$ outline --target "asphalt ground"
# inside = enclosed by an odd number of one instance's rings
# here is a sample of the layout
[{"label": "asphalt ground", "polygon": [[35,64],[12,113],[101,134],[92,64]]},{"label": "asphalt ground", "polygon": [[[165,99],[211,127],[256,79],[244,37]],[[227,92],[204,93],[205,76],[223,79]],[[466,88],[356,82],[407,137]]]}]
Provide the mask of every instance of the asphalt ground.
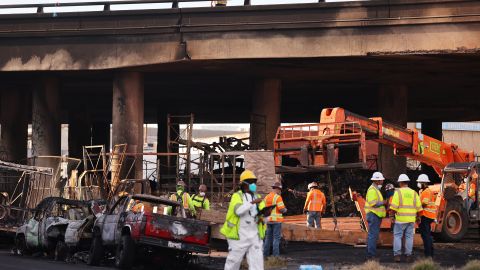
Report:
[{"label": "asphalt ground", "polygon": [[[288,243],[287,252],[281,256],[286,259],[287,265],[277,269],[299,269],[299,265],[320,265],[325,269],[350,269],[365,262],[365,247],[359,246],[355,247],[351,246],[329,243],[322,243],[316,244],[295,242],[297,243]],[[60,262],[54,261],[39,254],[32,256],[23,256],[13,255],[11,251],[8,247],[4,246],[0,250],[0,270],[33,270],[88,269],[92,270],[99,269],[114,269],[113,260],[108,260],[104,262],[103,266],[96,267],[92,267],[77,259],[73,259],[68,262]],[[480,259],[480,242],[477,240],[469,240],[458,243],[435,243],[435,261],[439,263],[446,268],[459,268],[464,265],[467,261],[475,259]],[[208,256],[195,256],[192,263],[188,265],[175,267],[175,269],[222,269],[225,261],[226,252],[218,251],[214,251]],[[403,263],[398,264],[393,263],[393,256],[391,248],[378,248],[379,261],[383,265],[401,269],[407,269],[409,264]],[[154,261],[153,264],[144,265],[139,261],[133,270],[152,269],[172,269],[171,266],[161,267],[165,264],[161,261]],[[423,250],[416,248],[414,252],[417,258],[421,258]]]}]

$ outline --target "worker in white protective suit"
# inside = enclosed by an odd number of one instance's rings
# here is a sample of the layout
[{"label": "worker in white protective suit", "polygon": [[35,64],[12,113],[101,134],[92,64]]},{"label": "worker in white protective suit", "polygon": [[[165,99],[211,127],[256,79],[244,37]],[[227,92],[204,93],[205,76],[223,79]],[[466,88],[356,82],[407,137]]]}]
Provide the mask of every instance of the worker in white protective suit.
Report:
[{"label": "worker in white protective suit", "polygon": [[229,247],[229,251],[225,265],[225,270],[239,270],[244,257],[246,254],[249,270],[264,270],[263,253],[263,240],[265,235],[266,227],[263,219],[263,215],[267,215],[265,207],[265,203],[260,196],[256,192],[256,177],[253,172],[249,170],[245,170],[240,177],[240,189],[232,195],[225,222],[220,231],[227,239]]}]

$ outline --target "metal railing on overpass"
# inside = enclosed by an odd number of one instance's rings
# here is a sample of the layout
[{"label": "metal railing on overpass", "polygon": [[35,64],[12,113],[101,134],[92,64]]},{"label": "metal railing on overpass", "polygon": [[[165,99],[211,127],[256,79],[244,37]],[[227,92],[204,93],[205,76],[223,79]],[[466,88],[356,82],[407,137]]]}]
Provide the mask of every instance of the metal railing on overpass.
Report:
[{"label": "metal railing on overpass", "polygon": [[[99,6],[103,7],[103,11],[111,11],[112,6],[128,5],[132,7],[132,10],[141,9],[143,8],[135,8],[135,5],[156,4],[167,4],[171,3],[171,8],[179,8],[179,3],[211,3],[211,7],[215,6],[217,1],[193,0],[127,0],[123,1],[98,1],[76,2],[63,2],[47,3],[25,4],[10,4],[4,5],[0,4],[0,11],[5,10],[16,10],[20,11],[15,13],[33,13],[28,11],[22,12],[21,10],[29,9],[36,10],[36,13],[44,13],[45,8],[50,8],[79,7],[77,8],[86,7]],[[250,0],[243,0],[243,5],[248,6],[252,4]],[[325,0],[318,0],[318,2],[325,2]],[[49,13],[56,13],[53,11]]]}]

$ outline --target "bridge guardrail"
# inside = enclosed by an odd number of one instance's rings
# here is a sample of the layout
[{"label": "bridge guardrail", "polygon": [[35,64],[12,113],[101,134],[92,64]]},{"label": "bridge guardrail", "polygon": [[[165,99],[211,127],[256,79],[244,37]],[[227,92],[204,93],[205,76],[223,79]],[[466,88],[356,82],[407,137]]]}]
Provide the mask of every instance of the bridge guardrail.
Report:
[{"label": "bridge guardrail", "polygon": [[[110,11],[111,6],[119,5],[152,4],[159,4],[172,3],[172,8],[178,8],[180,2],[215,2],[217,1],[195,0],[127,0],[123,1],[102,1],[80,2],[65,2],[49,3],[27,4],[16,4],[0,5],[0,10],[5,9],[19,9],[36,8],[38,13],[44,13],[44,8],[61,7],[73,7],[96,6],[104,6],[103,11]],[[251,0],[244,0],[244,5],[251,5]]]}]

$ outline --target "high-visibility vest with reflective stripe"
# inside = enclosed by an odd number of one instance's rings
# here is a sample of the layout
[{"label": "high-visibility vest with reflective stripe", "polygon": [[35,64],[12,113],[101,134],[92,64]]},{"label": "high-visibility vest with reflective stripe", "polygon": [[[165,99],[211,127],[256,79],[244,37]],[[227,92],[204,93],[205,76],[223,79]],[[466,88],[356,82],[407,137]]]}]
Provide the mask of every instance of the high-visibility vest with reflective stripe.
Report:
[{"label": "high-visibility vest with reflective stripe", "polygon": [[266,196],[264,200],[265,202],[265,207],[273,206],[274,205],[276,206],[271,212],[270,216],[267,217],[267,221],[270,222],[283,222],[283,216],[281,212],[280,211],[285,208],[285,206],[283,200],[281,196],[273,192],[271,192]]},{"label": "high-visibility vest with reflective stripe", "polygon": [[[220,233],[224,235],[227,239],[239,240],[239,233],[240,217],[235,213],[235,209],[237,205],[243,204],[243,193],[240,189],[240,191],[236,192],[232,195],[226,217],[226,221],[220,230]],[[264,239],[266,230],[266,224],[260,218],[257,223],[258,234],[261,239]],[[265,202],[263,201],[256,206],[260,212],[265,206]],[[253,198],[261,198],[260,194],[255,194]]]},{"label": "high-visibility vest with reflective stripe", "polygon": [[427,188],[422,191],[420,191],[420,199],[423,207],[422,216],[424,216],[431,219],[436,219],[437,209],[436,205],[435,204],[436,197],[432,191],[428,188]]},{"label": "high-visibility vest with reflective stripe", "polygon": [[[469,186],[468,195],[469,198],[475,201],[476,197],[475,199],[476,187],[476,183],[473,181],[471,181]],[[459,186],[459,190],[462,192],[464,192],[466,189],[466,183],[464,182]]]},{"label": "high-visibility vest with reflective stripe", "polygon": [[[386,217],[386,210],[384,205],[383,204],[384,199],[381,193],[378,189],[376,185],[372,184],[369,188],[367,192],[366,199],[365,208],[365,212],[367,213],[371,212],[381,218]],[[381,203],[381,205],[378,204]]]},{"label": "high-visibility vest with reflective stripe", "polygon": [[326,202],[326,200],[325,195],[321,191],[317,189],[312,189],[314,190],[309,191],[307,195],[307,199],[306,200],[304,209],[315,212],[315,211],[319,212],[323,212]]},{"label": "high-visibility vest with reflective stripe", "polygon": [[[189,203],[190,197],[188,193],[186,192],[184,192],[182,196],[182,204],[184,208],[185,209],[189,209]],[[170,200],[177,201],[178,201],[180,194],[181,196],[181,191],[177,191],[179,192],[173,194],[170,196]]]},{"label": "high-visibility vest with reflective stripe", "polygon": [[422,210],[421,202],[417,193],[413,190],[407,187],[403,188],[398,188],[395,192],[389,209],[396,211],[395,217],[395,221],[408,223],[416,221],[417,212],[423,211]]}]

